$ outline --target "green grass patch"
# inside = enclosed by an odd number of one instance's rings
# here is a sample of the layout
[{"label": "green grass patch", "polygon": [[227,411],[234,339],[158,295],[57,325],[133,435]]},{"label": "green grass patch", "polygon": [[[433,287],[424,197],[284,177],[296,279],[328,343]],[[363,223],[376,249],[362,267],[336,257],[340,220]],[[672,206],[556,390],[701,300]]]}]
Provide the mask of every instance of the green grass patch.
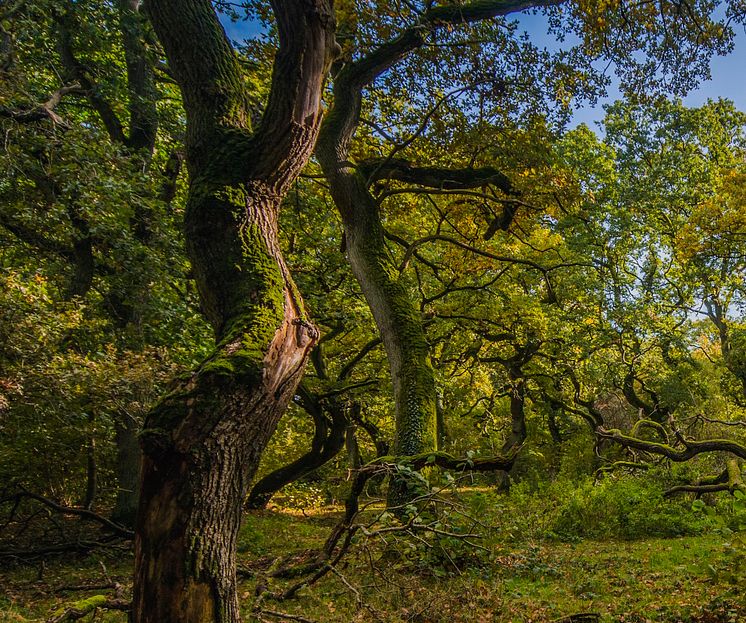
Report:
[{"label": "green grass patch", "polygon": [[[280,603],[264,600],[262,608],[300,615],[317,623],[368,622],[472,623],[549,622],[574,613],[595,611],[603,622],[737,623],[746,620],[746,608],[740,582],[727,581],[716,572],[729,566],[733,540],[720,532],[672,538],[651,537],[635,540],[610,538],[564,542],[536,534],[545,531],[551,517],[538,526],[519,523],[539,514],[547,499],[536,498],[535,507],[514,515],[507,512],[512,504],[525,500],[520,492],[511,502],[472,490],[466,494],[486,521],[478,553],[453,552],[453,566],[419,552],[403,555],[381,539],[358,539],[336,574],[331,573],[311,588],[301,590],[296,599]],[[128,585],[131,572],[131,557],[119,555],[101,559],[89,557],[48,562],[40,576],[39,567],[25,566],[1,571],[0,622],[41,622],[64,606],[109,590],[79,588],[113,580]],[[277,558],[294,551],[299,559],[322,544],[342,511],[338,506],[303,512],[258,511],[247,515],[239,537],[239,593],[247,620],[252,620],[256,583],[265,569]],[[127,619],[119,612],[97,612],[83,621],[123,622]],[[288,581],[272,581],[272,588],[286,586]]]}]

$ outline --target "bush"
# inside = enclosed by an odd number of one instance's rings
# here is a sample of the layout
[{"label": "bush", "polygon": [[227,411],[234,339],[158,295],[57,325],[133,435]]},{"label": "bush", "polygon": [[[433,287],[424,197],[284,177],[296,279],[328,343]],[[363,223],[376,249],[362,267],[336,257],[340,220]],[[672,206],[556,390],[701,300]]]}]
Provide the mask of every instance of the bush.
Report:
[{"label": "bush", "polygon": [[649,537],[669,537],[700,534],[711,524],[709,519],[692,511],[690,501],[682,499],[667,499],[663,497],[663,488],[657,483],[648,479],[630,477],[618,479],[607,479],[599,483],[588,480],[579,484],[561,506],[550,528],[551,533],[562,539],[583,538],[616,538],[629,539]]}]

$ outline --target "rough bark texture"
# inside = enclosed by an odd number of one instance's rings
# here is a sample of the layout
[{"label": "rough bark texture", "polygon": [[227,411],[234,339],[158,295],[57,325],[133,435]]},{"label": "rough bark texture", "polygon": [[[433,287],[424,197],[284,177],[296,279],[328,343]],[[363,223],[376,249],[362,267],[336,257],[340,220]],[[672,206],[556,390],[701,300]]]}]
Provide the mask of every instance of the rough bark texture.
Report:
[{"label": "rough bark texture", "polygon": [[319,127],[321,90],[334,48],[332,8],[327,1],[273,1],[280,39],[267,108],[257,132],[251,132],[249,103],[239,63],[208,0],[152,0],[146,6],[182,91],[187,117],[187,163],[191,182],[185,218],[187,245],[204,312],[216,332],[216,349],[211,356],[148,415],[142,437],[144,455],[135,548],[134,620],[139,623],[169,623],[236,622],[240,620],[235,584],[235,544],[243,502],[261,455],[302,374],[308,353],[319,334],[305,318],[304,307],[282,258],[277,237],[277,221],[281,199],[310,156]]}]

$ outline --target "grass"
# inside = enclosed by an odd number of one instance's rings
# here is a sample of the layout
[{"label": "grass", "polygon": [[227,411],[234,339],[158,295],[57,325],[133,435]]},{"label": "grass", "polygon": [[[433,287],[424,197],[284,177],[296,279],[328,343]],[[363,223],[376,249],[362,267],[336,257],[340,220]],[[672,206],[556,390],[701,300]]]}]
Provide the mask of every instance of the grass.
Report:
[{"label": "grass", "polygon": [[[665,622],[734,623],[746,621],[746,603],[742,584],[725,579],[733,554],[725,535],[713,533],[696,536],[634,540],[586,540],[568,543],[541,537],[532,526],[520,532],[515,512],[501,524],[487,530],[480,542],[485,549],[476,552],[457,543],[449,558],[433,558],[431,549],[409,549],[405,543],[360,542],[338,569],[340,575],[330,574],[315,586],[302,590],[297,599],[281,603],[263,602],[262,608],[299,614],[318,623],[381,622],[457,623],[548,622],[580,611],[599,613],[601,621],[630,623]],[[52,561],[43,568],[18,567],[0,572],[0,621],[17,622],[43,621],[64,605],[105,591],[78,588],[111,580],[127,584],[131,571],[131,557],[121,555]],[[341,510],[332,506],[305,514],[275,511],[254,512],[247,517],[238,541],[239,565],[245,567],[258,559],[267,561],[288,551],[303,551],[321,546]],[[256,580],[240,580],[238,591],[250,620]],[[101,612],[85,620],[124,622],[126,616],[116,612]],[[266,621],[280,619],[265,615]]]},{"label": "grass", "polygon": [[[370,560],[359,554],[351,558],[343,572],[346,579],[360,590],[366,603],[386,622],[414,621],[427,622],[528,622],[551,621],[573,613],[594,612],[602,615],[601,621],[645,622],[650,621],[746,621],[746,604],[740,587],[719,582],[712,570],[727,562],[725,542],[720,534],[632,541],[584,541],[576,543],[563,543],[550,540],[516,540],[512,543],[489,542],[479,565],[451,571],[444,577],[437,577],[426,569],[414,571],[403,564],[376,561],[372,572]],[[350,590],[337,578],[329,575],[326,580],[302,594],[298,600],[281,605],[279,609],[300,614],[314,620],[331,622],[376,620],[369,610],[359,610]],[[303,547],[312,546],[307,528],[312,518],[300,520],[276,513],[252,517],[252,529],[267,535],[292,534],[300,521]],[[267,550],[280,549],[284,539],[272,545],[268,535],[264,544]],[[318,536],[320,541],[326,533],[322,530]]]}]

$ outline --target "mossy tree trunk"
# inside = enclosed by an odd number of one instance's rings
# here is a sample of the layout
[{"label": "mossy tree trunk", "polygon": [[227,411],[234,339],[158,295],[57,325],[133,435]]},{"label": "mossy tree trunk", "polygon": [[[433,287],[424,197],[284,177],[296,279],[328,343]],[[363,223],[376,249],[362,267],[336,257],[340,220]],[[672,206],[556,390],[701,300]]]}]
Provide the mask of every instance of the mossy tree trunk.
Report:
[{"label": "mossy tree trunk", "polygon": [[[394,392],[396,423],[393,451],[396,455],[414,455],[437,448],[435,381],[427,342],[421,317],[403,283],[399,280],[396,264],[387,247],[378,207],[362,175],[345,162],[348,153],[337,149],[341,141],[332,135],[337,131],[334,124],[338,119],[335,115],[340,106],[340,96],[335,100],[335,108],[324,127],[317,154],[330,186],[333,198],[343,220],[348,260],[373,315],[386,351]],[[406,497],[406,483],[392,483],[389,499],[391,505],[399,505]]]},{"label": "mossy tree trunk", "polygon": [[393,452],[398,455],[414,455],[436,447],[436,433],[435,382],[421,317],[403,284],[399,281],[396,263],[387,248],[378,205],[368,188],[366,179],[349,161],[349,146],[360,120],[362,89],[366,81],[354,78],[354,71],[344,70],[335,80],[334,105],[328,114],[320,134],[316,153],[330,186],[331,194],[344,224],[346,251],[350,265],[372,312],[387,354],[394,392],[396,415],[396,435]]},{"label": "mossy tree trunk", "polygon": [[[329,184],[331,193],[344,225],[346,250],[352,270],[371,309],[387,354],[394,391],[396,415],[396,435],[392,451],[397,455],[413,455],[436,449],[438,440],[435,380],[421,315],[400,278],[397,264],[388,249],[378,203],[368,188],[370,183],[382,179],[403,179],[419,185],[440,188],[466,188],[508,181],[498,172],[490,170],[486,178],[483,171],[464,169],[457,171],[427,167],[415,167],[399,159],[388,159],[380,163],[360,162],[357,166],[351,162],[350,147],[361,118],[363,91],[378,77],[425,43],[430,32],[439,28],[479,21],[529,8],[534,3],[490,1],[430,7],[419,15],[417,23],[401,30],[398,35],[356,60],[346,63],[337,73],[334,83],[334,102],[325,119],[318,141],[316,154]],[[389,498],[389,503],[400,503],[406,495],[400,486]]]},{"label": "mossy tree trunk", "polygon": [[135,548],[134,620],[139,623],[239,622],[235,573],[235,546],[243,501],[261,455],[302,374],[308,353],[319,335],[305,317],[303,306],[279,250],[277,223],[281,199],[310,156],[319,127],[321,91],[334,48],[332,5],[326,0],[309,2],[273,1],[280,39],[267,106],[258,129],[251,131],[249,101],[239,62],[208,0],[151,0],[146,6],[182,92],[187,116],[187,165],[191,176],[185,227],[187,245],[204,312],[216,332],[216,351],[149,413],[142,436],[143,463]]}]

